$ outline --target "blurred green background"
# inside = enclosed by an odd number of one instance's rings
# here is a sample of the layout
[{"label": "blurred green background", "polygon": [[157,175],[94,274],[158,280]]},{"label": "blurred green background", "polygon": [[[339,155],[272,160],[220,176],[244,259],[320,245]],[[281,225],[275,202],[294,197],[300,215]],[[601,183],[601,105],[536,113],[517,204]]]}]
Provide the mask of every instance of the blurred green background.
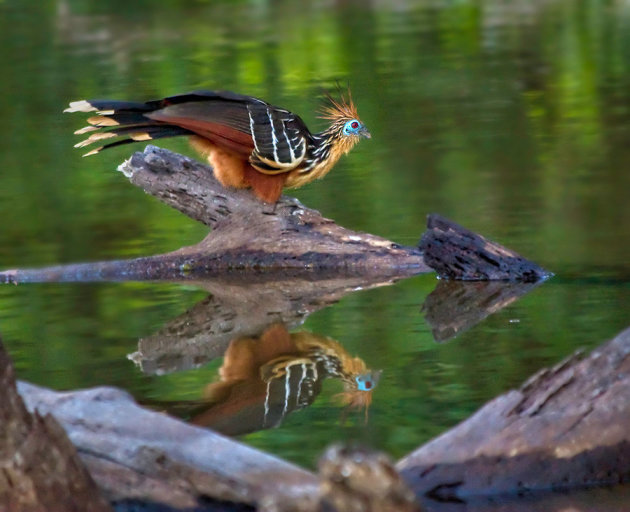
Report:
[{"label": "blurred green background", "polygon": [[[309,467],[327,443],[350,436],[398,457],[461,420],[486,401],[581,347],[592,348],[629,324],[630,291],[630,4],[620,0],[493,0],[197,1],[0,0],[0,172],[0,268],[11,268],[151,255],[194,243],[206,235],[206,229],[132,186],[114,168],[134,150],[127,145],[84,160],[72,146],[80,139],[71,133],[84,124],[80,116],[60,113],[69,101],[85,98],[152,99],[196,89],[226,89],[257,96],[298,113],[313,130],[325,126],[316,117],[322,90],[349,82],[361,116],[373,135],[346,156],[326,178],[294,192],[296,197],[342,225],[413,245],[421,237],[427,212],[440,213],[515,250],[556,273],[556,277],[510,307],[448,343],[436,345],[419,308],[436,283],[435,275],[420,276],[390,287],[357,293],[307,319],[304,328],[338,340],[350,353],[383,370],[366,425],[360,413],[343,420],[334,398],[340,384],[331,381],[313,406],[290,416],[282,427],[245,436],[245,441]],[[199,369],[160,377],[143,375],[125,356],[144,338],[207,295],[193,286],[147,283],[29,285],[0,287],[0,331],[22,379],[61,390],[105,384],[123,387],[141,401],[198,399],[205,384],[217,378],[218,361]],[[185,140],[160,140],[160,146],[193,155]]]}]

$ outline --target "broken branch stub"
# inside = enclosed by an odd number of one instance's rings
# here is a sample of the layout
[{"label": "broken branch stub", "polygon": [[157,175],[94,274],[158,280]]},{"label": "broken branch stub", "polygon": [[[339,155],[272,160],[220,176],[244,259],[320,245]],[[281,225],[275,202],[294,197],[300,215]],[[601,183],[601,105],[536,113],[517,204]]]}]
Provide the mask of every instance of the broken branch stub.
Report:
[{"label": "broken branch stub", "polygon": [[459,280],[496,280],[534,282],[548,278],[553,275],[536,264],[524,258],[517,253],[483,237],[437,214],[429,214],[427,221],[427,230],[422,237],[418,247],[423,251],[425,263],[436,271],[441,278]]}]

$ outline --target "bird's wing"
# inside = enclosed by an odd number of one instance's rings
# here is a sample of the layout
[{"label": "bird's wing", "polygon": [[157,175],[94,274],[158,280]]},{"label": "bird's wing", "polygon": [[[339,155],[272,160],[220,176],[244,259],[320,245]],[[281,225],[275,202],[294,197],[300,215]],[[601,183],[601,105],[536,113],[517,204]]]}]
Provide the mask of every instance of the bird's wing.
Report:
[{"label": "bird's wing", "polygon": [[[144,115],[150,119],[174,125],[188,130],[209,140],[219,147],[248,159],[255,147],[250,129],[247,105],[245,101],[225,99],[218,97],[209,97],[205,99],[196,99],[174,103],[170,103],[171,97],[161,101],[164,106]],[[191,95],[183,95],[175,98],[184,98]]]},{"label": "bird's wing", "polygon": [[172,97],[161,100],[157,110],[144,115],[148,118],[184,128],[205,138],[222,148],[240,155],[249,160],[256,169],[266,174],[277,174],[287,172],[298,166],[305,156],[307,139],[309,132],[302,120],[297,116],[285,110],[275,107],[255,98],[227,92],[202,91]]},{"label": "bird's wing", "polygon": [[309,132],[305,125],[299,117],[285,110],[277,108],[261,102],[248,104],[248,112],[250,124],[250,130],[254,144],[254,150],[249,159],[252,166],[261,172],[267,174],[278,174],[293,170],[302,162],[306,154],[307,139]]}]

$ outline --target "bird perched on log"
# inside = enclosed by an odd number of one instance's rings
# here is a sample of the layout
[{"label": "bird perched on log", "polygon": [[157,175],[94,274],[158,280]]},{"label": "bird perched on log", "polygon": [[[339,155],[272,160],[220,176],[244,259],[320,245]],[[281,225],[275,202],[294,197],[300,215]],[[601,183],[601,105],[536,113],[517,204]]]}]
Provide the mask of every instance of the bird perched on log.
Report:
[{"label": "bird perched on log", "polygon": [[273,106],[260,99],[225,91],[198,91],[146,102],[133,102],[106,100],[84,100],[72,102],[64,112],[96,112],[87,121],[90,125],[74,132],[80,134],[92,132],[88,138],[74,146],[83,147],[99,141],[117,137],[122,138],[88,152],[84,156],[92,155],[104,149],[128,143],[185,135],[189,136],[193,147],[206,157],[213,168],[216,178],[226,187],[245,188],[250,187],[261,200],[275,204],[284,188],[296,188],[326,175],[342,155],[348,152],[362,137],[370,138],[370,133],[359,118],[350,94],[337,101],[328,95],[330,104],[323,109],[320,117],[330,120],[330,127],[319,133],[311,133],[300,117],[284,109]]}]

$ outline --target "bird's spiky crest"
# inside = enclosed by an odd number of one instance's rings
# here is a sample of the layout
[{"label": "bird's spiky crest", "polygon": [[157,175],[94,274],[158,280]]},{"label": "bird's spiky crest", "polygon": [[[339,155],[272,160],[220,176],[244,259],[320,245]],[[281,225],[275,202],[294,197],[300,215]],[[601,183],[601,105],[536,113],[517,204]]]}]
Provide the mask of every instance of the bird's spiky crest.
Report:
[{"label": "bird's spiky crest", "polygon": [[359,119],[356,107],[353,102],[352,95],[350,89],[348,88],[345,94],[339,89],[339,95],[340,99],[335,99],[327,90],[324,94],[329,102],[329,105],[324,106],[320,109],[319,116],[321,118],[333,121]]}]

